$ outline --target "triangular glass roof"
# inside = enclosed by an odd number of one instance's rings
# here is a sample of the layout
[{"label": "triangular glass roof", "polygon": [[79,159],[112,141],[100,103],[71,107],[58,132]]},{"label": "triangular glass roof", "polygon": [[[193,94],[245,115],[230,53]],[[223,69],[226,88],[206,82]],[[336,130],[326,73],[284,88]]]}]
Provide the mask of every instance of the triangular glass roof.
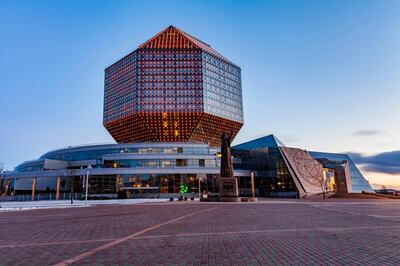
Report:
[{"label": "triangular glass roof", "polygon": [[154,36],[147,41],[140,45],[138,48],[147,49],[200,49],[229,63],[234,64],[226,58],[221,54],[211,47],[209,44],[205,43],[189,34],[171,25]]},{"label": "triangular glass roof", "polygon": [[285,147],[285,144],[284,144],[277,138],[272,134],[256,139],[243,143],[236,145],[231,148],[236,149],[247,149],[247,150],[259,148],[270,147],[276,147],[276,148],[281,146]]}]

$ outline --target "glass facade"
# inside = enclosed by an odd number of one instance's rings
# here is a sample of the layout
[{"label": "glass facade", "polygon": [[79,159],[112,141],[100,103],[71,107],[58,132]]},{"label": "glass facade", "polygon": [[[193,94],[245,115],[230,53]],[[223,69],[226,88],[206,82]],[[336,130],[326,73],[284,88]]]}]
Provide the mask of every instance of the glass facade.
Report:
[{"label": "glass facade", "polygon": [[[257,172],[257,176],[255,179],[255,184],[257,195],[267,197],[297,197],[297,192],[296,187],[279,150],[277,147],[264,147],[247,150],[232,148],[232,155],[239,160],[234,160],[234,168],[255,171]],[[242,182],[246,182],[244,178]],[[246,184],[241,185],[246,187]]]},{"label": "glass facade", "polygon": [[[268,191],[269,186],[282,191],[286,189],[289,191],[294,191],[295,189],[294,183],[284,162],[279,147],[286,146],[272,134],[267,136],[263,137],[240,144],[232,147],[233,155],[241,160],[235,166],[235,168],[242,169],[247,169],[257,171],[259,180],[264,178],[263,183],[259,181],[260,191]],[[343,154],[319,152],[308,152],[315,159],[325,158],[331,161],[338,163],[345,161],[349,161],[349,166],[353,192],[360,192],[364,191],[373,192],[373,189],[351,159],[347,154]],[[263,186],[263,184],[269,184],[267,186]]]},{"label": "glass facade", "polygon": [[135,94],[137,86],[136,78],[137,66],[136,60],[137,56],[137,52],[135,51],[108,68],[105,70],[105,82],[104,105],[104,121],[107,122],[113,121],[122,116],[126,116],[135,109],[132,99]]},{"label": "glass facade", "polygon": [[202,53],[203,90],[204,98],[204,111],[208,113],[228,119],[243,123],[242,89],[241,88],[241,72],[240,68],[226,62],[214,56],[207,53]]},{"label": "glass facade", "polygon": [[348,154],[333,153],[319,152],[311,151],[309,152],[312,157],[316,159],[323,158],[327,158],[327,159],[336,163],[339,163],[343,161],[348,161],[352,185],[352,191],[355,192],[360,192],[364,191],[371,192],[375,192],[369,183],[358,169],[354,163],[351,159]]},{"label": "glass facade", "polygon": [[135,142],[186,142],[191,141],[206,142],[215,147],[220,145],[219,136],[224,132],[232,132],[233,139],[243,125],[243,115],[240,68],[232,63],[208,45],[188,34],[176,28],[171,26],[141,45],[134,51],[109,67],[105,71],[104,113],[103,124],[115,140],[120,143]]},{"label": "glass facade", "polygon": [[[104,155],[115,154],[185,154],[202,155],[206,155],[210,153],[210,149],[206,147],[175,146],[163,147],[154,147],[149,144],[147,147],[119,147],[111,148],[117,145],[108,145],[110,148],[96,148],[95,146],[90,148],[82,148],[84,149],[76,148],[64,149],[47,153],[40,157],[41,160],[48,159],[71,161],[92,160],[101,160]],[[130,146],[135,146],[133,145],[127,145]]]},{"label": "glass facade", "polygon": [[136,92],[133,96],[135,104],[135,111],[162,112],[198,112],[203,110],[202,84],[201,51],[197,50],[188,51],[186,50],[156,50],[141,49],[137,50],[138,56],[138,63],[137,80],[138,84]]},{"label": "glass facade", "polygon": [[200,184],[201,192],[208,191],[215,194],[218,190],[217,175],[207,174],[153,174],[131,175],[122,175],[123,188],[133,197],[138,196],[147,196],[150,194],[168,194],[172,193],[177,194],[182,192],[182,186],[187,187],[187,193],[199,193],[199,177],[200,179]]},{"label": "glass facade", "polygon": [[[32,187],[33,180],[36,179],[36,189],[38,193],[54,193],[57,185],[57,178],[61,177],[60,191],[67,192],[82,193],[84,189],[84,179],[87,173],[87,165],[91,163],[89,190],[90,194],[115,194],[123,190],[133,197],[150,196],[159,196],[166,193],[180,193],[181,186],[188,187],[188,193],[199,192],[199,177],[202,189],[213,193],[217,191],[217,181],[219,170],[219,160],[217,156],[218,149],[211,149],[207,144],[193,143],[131,143],[129,144],[116,144],[94,145],[72,147],[51,151],[43,155],[37,160],[27,161],[15,167],[14,172],[10,172],[5,176],[5,180],[10,180],[10,190],[17,194],[29,194]],[[45,165],[53,163],[45,160],[54,160],[63,161],[64,168],[57,168],[57,170],[44,169]]]},{"label": "glass facade", "polygon": [[166,160],[168,159],[160,160],[143,159],[129,160],[120,160],[108,160],[104,161],[104,168],[137,168],[144,167],[163,168],[186,167],[190,168],[209,167],[213,168],[217,167],[217,163],[215,159],[174,159]]},{"label": "glass facade", "polygon": [[25,162],[21,164],[16,167],[15,167],[14,171],[17,172],[29,172],[42,171],[44,166],[44,162],[41,160],[37,161],[29,162]]}]

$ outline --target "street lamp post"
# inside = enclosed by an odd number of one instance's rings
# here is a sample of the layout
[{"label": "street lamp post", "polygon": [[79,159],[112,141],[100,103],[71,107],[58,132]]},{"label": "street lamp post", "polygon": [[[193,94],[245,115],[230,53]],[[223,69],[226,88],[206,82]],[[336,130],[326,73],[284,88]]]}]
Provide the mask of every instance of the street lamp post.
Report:
[{"label": "street lamp post", "polygon": [[202,178],[198,177],[198,181],[199,191],[199,202],[201,199],[201,179]]},{"label": "street lamp post", "polygon": [[86,178],[85,182],[86,180],[85,189],[85,206],[87,203],[88,193],[89,177],[89,172],[91,168],[92,170],[92,166],[89,164],[87,168],[87,173]]},{"label": "street lamp post", "polygon": [[252,197],[255,198],[255,193],[254,178],[254,173],[252,170],[251,175],[251,189]]}]

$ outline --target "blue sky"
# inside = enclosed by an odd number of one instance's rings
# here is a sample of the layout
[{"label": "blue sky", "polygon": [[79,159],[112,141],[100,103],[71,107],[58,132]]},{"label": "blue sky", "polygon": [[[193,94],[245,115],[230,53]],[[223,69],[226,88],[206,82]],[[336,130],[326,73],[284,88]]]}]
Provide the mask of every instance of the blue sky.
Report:
[{"label": "blue sky", "polygon": [[9,170],[22,161],[35,158],[50,149],[86,143],[111,142],[112,138],[102,126],[103,88],[104,68],[142,43],[167,26],[172,24],[208,43],[242,68],[245,124],[234,143],[273,133],[289,146],[333,152],[351,152],[372,183],[400,186],[400,11],[400,1],[354,1],[348,0],[326,1],[67,1],[8,1],[0,0],[0,138],[0,159]]}]

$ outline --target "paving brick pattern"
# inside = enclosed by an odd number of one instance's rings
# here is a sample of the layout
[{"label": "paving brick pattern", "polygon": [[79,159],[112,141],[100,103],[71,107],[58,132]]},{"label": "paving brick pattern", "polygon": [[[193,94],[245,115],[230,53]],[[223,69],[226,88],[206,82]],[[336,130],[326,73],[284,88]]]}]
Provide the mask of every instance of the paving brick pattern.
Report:
[{"label": "paving brick pattern", "polygon": [[109,206],[63,209],[53,209],[0,213],[0,265],[51,265],[80,255],[104,245],[109,245],[104,249],[89,255],[83,255],[73,264],[80,265],[254,265],[400,265],[400,201],[359,201],[341,200],[331,201],[270,200],[257,203],[228,204],[216,203],[173,203]]}]

